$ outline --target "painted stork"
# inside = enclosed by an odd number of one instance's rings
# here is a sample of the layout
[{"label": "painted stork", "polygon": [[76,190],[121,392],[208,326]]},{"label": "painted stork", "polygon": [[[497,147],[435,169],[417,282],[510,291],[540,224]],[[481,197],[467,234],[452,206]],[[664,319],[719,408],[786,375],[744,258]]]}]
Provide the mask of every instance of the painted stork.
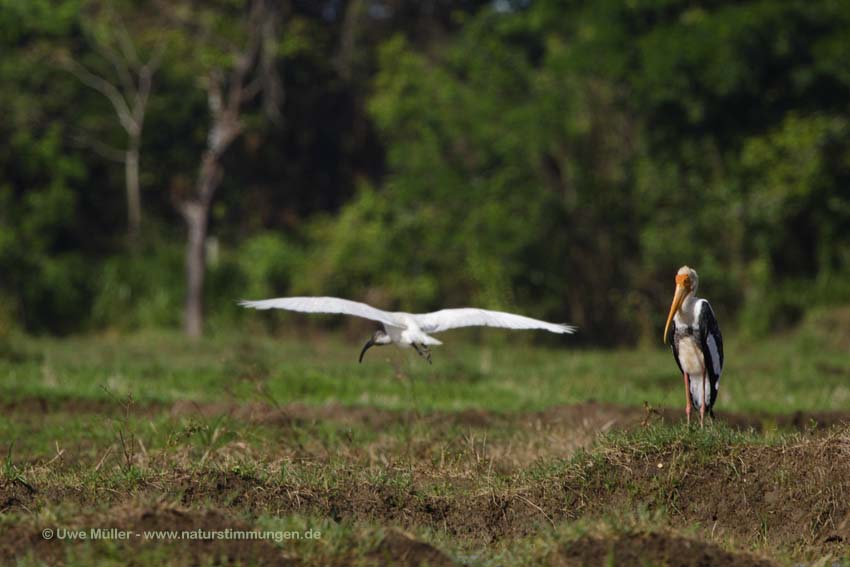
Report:
[{"label": "painted stork", "polygon": [[673,355],[683,376],[686,396],[686,414],[689,425],[692,408],[699,410],[701,428],[703,425],[706,412],[713,418],[713,406],[717,397],[724,360],[722,336],[713,311],[708,301],[695,296],[698,285],[698,276],[695,270],[687,266],[683,266],[677,271],[675,293],[665,327],[663,341],[671,343]]},{"label": "painted stork", "polygon": [[515,314],[474,308],[445,309],[431,313],[415,314],[400,312],[387,312],[363,303],[332,297],[288,297],[255,301],[242,300],[238,303],[244,307],[262,310],[275,308],[301,312],[343,314],[360,317],[378,322],[381,326],[363,347],[359,359],[361,363],[366,351],[373,346],[393,344],[404,348],[412,346],[418,354],[431,363],[430,345],[439,345],[443,343],[428,335],[455,328],[473,326],[483,326],[516,329],[538,329],[561,334],[574,332],[575,328],[568,325],[551,323]]}]

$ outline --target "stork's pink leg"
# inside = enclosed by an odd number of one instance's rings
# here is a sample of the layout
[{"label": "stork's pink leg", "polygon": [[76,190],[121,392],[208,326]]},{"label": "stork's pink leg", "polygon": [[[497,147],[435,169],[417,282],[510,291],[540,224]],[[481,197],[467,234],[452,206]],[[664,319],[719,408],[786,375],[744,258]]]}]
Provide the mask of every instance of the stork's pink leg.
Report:
[{"label": "stork's pink leg", "polygon": [[706,373],[703,369],[702,378],[702,391],[700,411],[700,427],[703,428],[704,424],[704,417],[706,409]]},{"label": "stork's pink leg", "polygon": [[690,426],[690,420],[692,408],[692,402],[690,392],[688,376],[686,373],[683,373],[683,377],[686,395],[686,405],[685,412],[686,410],[687,422]]}]

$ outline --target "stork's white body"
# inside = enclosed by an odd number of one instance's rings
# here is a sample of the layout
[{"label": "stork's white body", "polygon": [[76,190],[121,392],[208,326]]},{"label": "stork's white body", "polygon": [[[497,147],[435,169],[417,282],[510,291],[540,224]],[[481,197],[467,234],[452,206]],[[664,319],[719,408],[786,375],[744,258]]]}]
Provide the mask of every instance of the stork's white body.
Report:
[{"label": "stork's white body", "polygon": [[[717,378],[712,386],[710,379],[704,382],[700,379],[706,371],[705,355],[695,334],[678,337],[678,362],[683,372],[688,375],[692,402],[695,408],[699,408],[703,403],[704,398],[707,406],[711,406],[711,391],[703,392],[703,384],[707,388],[719,389],[719,381],[722,370],[716,343],[710,334],[708,339],[709,349],[709,355],[713,357],[715,362],[714,368],[718,369]],[[682,306],[674,317],[675,328],[679,329],[684,328],[698,329],[700,316],[703,309],[710,309],[707,301],[690,295],[683,302]]]}]

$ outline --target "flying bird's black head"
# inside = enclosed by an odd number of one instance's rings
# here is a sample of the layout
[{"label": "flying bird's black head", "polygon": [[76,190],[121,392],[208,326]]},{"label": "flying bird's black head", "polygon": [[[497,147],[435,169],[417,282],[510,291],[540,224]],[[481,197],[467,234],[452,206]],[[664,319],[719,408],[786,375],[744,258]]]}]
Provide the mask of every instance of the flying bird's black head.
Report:
[{"label": "flying bird's black head", "polygon": [[376,345],[386,345],[393,342],[382,326],[381,329],[376,330],[372,337],[367,341],[362,350],[359,357],[359,362],[362,363],[363,357],[368,349]]}]

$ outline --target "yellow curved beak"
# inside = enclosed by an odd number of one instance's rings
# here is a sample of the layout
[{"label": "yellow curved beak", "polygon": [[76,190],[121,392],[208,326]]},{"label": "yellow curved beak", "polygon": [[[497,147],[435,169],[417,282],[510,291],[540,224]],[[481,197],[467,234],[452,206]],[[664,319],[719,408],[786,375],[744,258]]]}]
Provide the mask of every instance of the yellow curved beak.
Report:
[{"label": "yellow curved beak", "polygon": [[677,311],[678,311],[688,292],[687,288],[681,283],[677,281],[677,283],[673,299],[664,330],[663,340],[664,344],[667,344],[668,334],[670,325]]}]

